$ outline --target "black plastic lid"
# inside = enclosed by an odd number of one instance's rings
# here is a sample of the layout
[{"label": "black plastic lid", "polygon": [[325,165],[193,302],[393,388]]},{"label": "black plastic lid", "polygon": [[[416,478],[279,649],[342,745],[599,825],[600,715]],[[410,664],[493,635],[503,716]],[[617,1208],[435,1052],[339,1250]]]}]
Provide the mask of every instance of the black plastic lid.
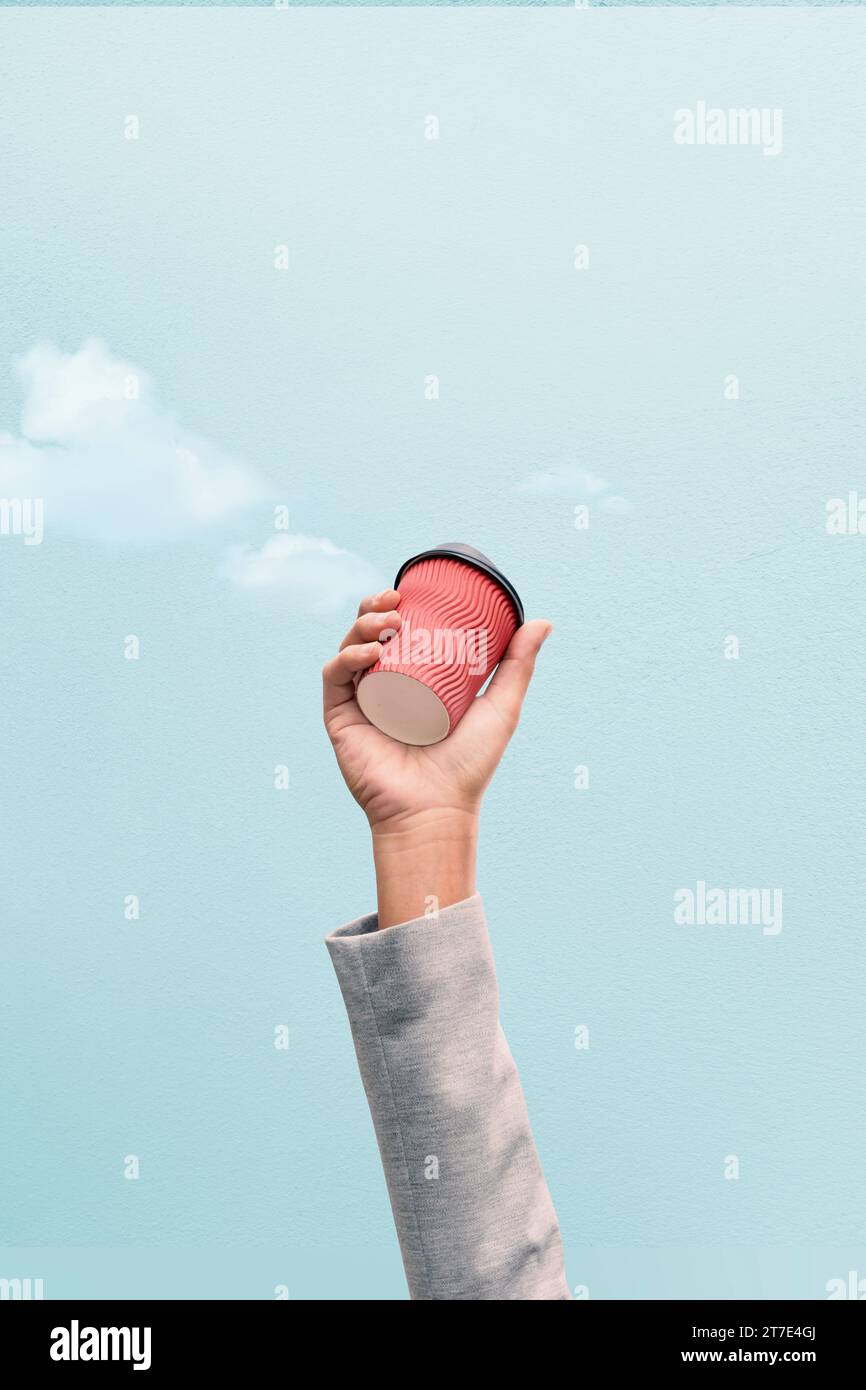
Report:
[{"label": "black plastic lid", "polygon": [[484,572],[494,579],[508,595],[512,602],[516,611],[519,626],[524,623],[524,609],[518,594],[513,585],[488,557],[474,547],[461,542],[442,544],[413,556],[400,567],[394,582],[394,587],[399,588],[400,579],[409,568],[422,560],[434,558],[453,558]]}]

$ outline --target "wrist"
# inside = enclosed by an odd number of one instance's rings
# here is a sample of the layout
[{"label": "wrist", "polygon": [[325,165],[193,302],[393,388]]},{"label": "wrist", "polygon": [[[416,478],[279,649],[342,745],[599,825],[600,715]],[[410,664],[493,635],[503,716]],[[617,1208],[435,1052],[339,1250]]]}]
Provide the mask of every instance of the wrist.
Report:
[{"label": "wrist", "polygon": [[436,911],[472,896],[476,891],[476,856],[478,817],[474,810],[432,809],[371,826],[377,885],[379,928],[383,929],[425,915],[434,916]]}]

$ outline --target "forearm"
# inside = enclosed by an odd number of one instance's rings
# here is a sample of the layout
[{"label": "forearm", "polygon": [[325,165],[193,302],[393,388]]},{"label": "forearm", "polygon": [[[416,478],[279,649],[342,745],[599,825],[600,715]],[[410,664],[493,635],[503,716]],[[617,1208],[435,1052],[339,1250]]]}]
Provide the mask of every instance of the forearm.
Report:
[{"label": "forearm", "polygon": [[378,926],[380,930],[421,917],[431,917],[439,910],[472,897],[476,891],[477,816],[470,811],[430,810],[416,816],[373,829],[373,848],[377,887]]}]

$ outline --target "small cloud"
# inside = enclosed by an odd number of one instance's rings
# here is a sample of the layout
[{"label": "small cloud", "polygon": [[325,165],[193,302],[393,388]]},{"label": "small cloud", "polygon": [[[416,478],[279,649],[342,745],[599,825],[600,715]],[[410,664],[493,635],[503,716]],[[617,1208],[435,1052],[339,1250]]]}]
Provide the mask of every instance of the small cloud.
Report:
[{"label": "small cloud", "polygon": [[55,524],[103,542],[158,542],[218,523],[251,506],[265,495],[261,483],[247,467],[221,452],[215,445],[181,426],[172,414],[158,404],[150,376],[128,361],[115,357],[103,342],[91,338],[75,353],[65,354],[48,342],[33,348],[18,364],[18,374],[26,389],[19,435],[0,434],[0,495],[44,498],[47,528]]},{"label": "small cloud", "polygon": [[517,491],[523,494],[546,495],[569,494],[584,497],[593,497],[607,490],[609,485],[606,481],[588,471],[575,469],[562,469],[551,471],[535,470],[517,484]]},{"label": "small cloud", "polygon": [[608,492],[610,485],[606,480],[586,470],[564,468],[550,471],[535,470],[516,485],[516,490],[523,495],[548,496],[565,496],[583,501],[598,499],[597,504],[601,510],[614,515],[625,515],[632,510],[631,504],[622,496]]},{"label": "small cloud", "polygon": [[625,497],[615,494],[611,494],[602,498],[599,504],[600,508],[604,511],[616,515],[625,515],[632,511],[631,503]]},{"label": "small cloud", "polygon": [[227,553],[222,569],[224,574],[238,586],[247,590],[280,591],[289,595],[300,605],[314,611],[331,611],[356,602],[366,594],[386,588],[386,582],[374,566],[358,555],[335,545],[331,540],[302,534],[282,533],[269,538],[259,550],[234,545]]}]

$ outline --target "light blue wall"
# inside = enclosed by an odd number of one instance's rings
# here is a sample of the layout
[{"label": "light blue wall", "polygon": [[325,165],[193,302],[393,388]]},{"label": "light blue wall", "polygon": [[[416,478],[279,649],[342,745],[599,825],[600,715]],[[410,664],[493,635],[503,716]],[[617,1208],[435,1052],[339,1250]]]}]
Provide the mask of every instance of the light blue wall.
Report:
[{"label": "light blue wall", "polygon": [[[490,6],[500,7],[573,8],[576,0],[276,0],[284,8],[309,8],[330,7],[363,8],[383,5],[402,7],[422,7],[472,8]],[[275,0],[0,0],[0,8],[13,4],[17,7],[102,7],[106,6],[145,7],[265,8],[273,7]],[[701,0],[701,8],[718,7],[729,8],[733,5],[756,7],[769,5],[782,8],[807,5],[811,8],[834,7],[863,4],[865,0]],[[585,0],[585,4],[600,8],[618,8],[697,7],[698,0]]]},{"label": "light blue wall", "polygon": [[[555,621],[519,734],[488,797],[480,859],[509,1033],[566,1240],[570,1278],[598,1296],[823,1296],[827,1280],[866,1267],[863,780],[864,536],[828,536],[825,500],[866,488],[862,335],[866,21],[856,12],[394,14],[2,13],[0,17],[4,299],[0,339],[0,429],[17,432],[21,397],[10,362],[43,338],[72,352],[91,334],[145,369],[182,422],[260,471],[299,529],[353,549],[387,578],[409,552],[454,535],[485,548],[513,575],[530,614]],[[266,539],[267,504],[230,523],[163,546],[102,545],[49,527],[41,548],[0,536],[3,748],[0,1275],[45,1277],[48,1294],[272,1296],[404,1296],[380,1166],[323,934],[371,905],[374,887],[362,819],[344,791],[319,724],[319,668],[350,619],[236,589],[218,572],[225,545]],[[784,152],[675,145],[672,112],[700,101],[783,108]],[[673,892],[697,882],[784,891],[784,930],[675,926]],[[576,469],[604,479],[587,531],[575,530]],[[520,491],[537,469],[564,475],[559,492]],[[291,245],[290,272],[272,269],[274,244]],[[121,138],[127,113],[141,116],[140,141]],[[128,893],[141,895],[141,921],[123,920]],[[290,791],[273,790],[274,765],[290,767]],[[140,1156],[140,1180],[123,1179],[124,1155]],[[427,113],[441,119],[439,142],[422,139]],[[139,662],[122,659],[128,633],[142,640]],[[287,1055],[271,1045],[279,1023],[291,1029]],[[438,403],[422,394],[428,373],[442,379]],[[589,764],[590,789],[574,790],[575,765]],[[740,1180],[723,1180],[725,1156],[739,1156]],[[572,268],[576,243],[589,245],[589,269]],[[723,659],[727,635],[739,637],[740,660]],[[590,1050],[574,1049],[576,1026],[589,1026]],[[732,372],[741,398],[723,399]]]}]

